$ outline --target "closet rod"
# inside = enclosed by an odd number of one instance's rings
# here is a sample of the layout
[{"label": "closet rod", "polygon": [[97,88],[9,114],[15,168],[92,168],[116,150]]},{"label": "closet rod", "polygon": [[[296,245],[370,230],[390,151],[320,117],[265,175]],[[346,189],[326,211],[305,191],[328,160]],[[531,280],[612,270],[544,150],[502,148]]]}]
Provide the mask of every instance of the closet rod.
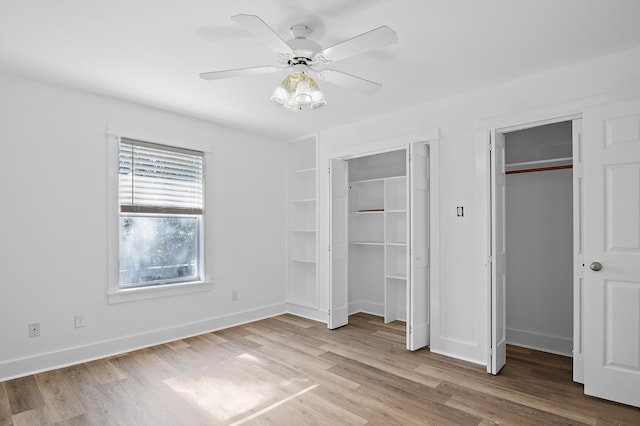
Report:
[{"label": "closet rod", "polygon": [[547,171],[563,169],[568,169],[572,168],[572,165],[568,164],[570,165],[551,166],[547,167],[533,168],[518,170],[507,171],[504,173],[509,174],[525,173],[536,172]]}]

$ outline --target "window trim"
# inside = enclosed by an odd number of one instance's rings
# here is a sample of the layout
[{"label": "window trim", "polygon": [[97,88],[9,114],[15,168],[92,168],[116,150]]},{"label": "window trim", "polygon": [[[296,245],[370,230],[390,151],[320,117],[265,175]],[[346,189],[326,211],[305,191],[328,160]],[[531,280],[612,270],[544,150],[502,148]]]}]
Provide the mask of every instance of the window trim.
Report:
[{"label": "window trim", "polygon": [[[119,206],[119,180],[118,171],[120,134],[107,133],[107,249],[107,299],[109,304],[121,303],[163,297],[169,297],[212,290],[213,284],[211,265],[207,258],[207,253],[212,253],[212,242],[210,222],[212,215],[203,211],[201,223],[200,240],[202,281],[183,282],[126,288],[121,288],[119,282],[119,221],[120,217]],[[211,200],[210,191],[212,187],[210,183],[211,173],[204,173],[204,203]],[[212,155],[210,151],[199,150],[204,152],[204,165],[211,164]],[[184,145],[178,145],[175,147],[191,150],[194,148]]]}]

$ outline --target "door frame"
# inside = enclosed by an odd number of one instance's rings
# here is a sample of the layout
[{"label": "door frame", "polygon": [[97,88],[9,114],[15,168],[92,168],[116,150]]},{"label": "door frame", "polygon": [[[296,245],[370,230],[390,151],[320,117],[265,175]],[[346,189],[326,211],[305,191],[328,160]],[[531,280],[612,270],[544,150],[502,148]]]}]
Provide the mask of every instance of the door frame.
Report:
[{"label": "door frame", "polygon": [[[430,268],[429,273],[429,312],[431,328],[429,335],[431,340],[433,336],[433,314],[434,298],[438,293],[437,289],[440,284],[440,227],[439,200],[440,196],[439,189],[440,184],[439,157],[439,142],[440,136],[439,129],[433,129],[429,131],[402,135],[387,139],[364,142],[351,146],[343,146],[327,155],[329,163],[334,159],[346,160],[405,149],[409,152],[410,146],[415,143],[424,144],[429,147],[430,193],[429,199],[430,203],[430,225],[429,244],[430,248],[429,259]],[[329,273],[329,293],[333,290],[331,277]],[[329,238],[332,230],[329,225]],[[331,255],[329,255],[329,266],[331,263]],[[328,197],[331,198],[331,191],[329,191]]]},{"label": "door frame", "polygon": [[[493,296],[492,275],[493,260],[492,255],[492,249],[494,245],[492,224],[494,219],[494,214],[492,206],[492,195],[496,189],[492,177],[491,152],[493,141],[493,135],[497,133],[503,134],[561,122],[582,119],[582,112],[551,116],[543,119],[527,121],[515,119],[502,125],[476,130],[475,136],[477,159],[476,172],[479,182],[476,186],[477,199],[480,198],[478,205],[484,207],[485,216],[481,215],[476,221],[484,236],[478,241],[479,252],[484,254],[482,261],[485,271],[486,282],[485,287],[486,324],[487,372],[491,374],[497,374],[500,370],[494,371],[495,364],[491,361],[496,355],[495,350],[492,346],[493,337],[492,332],[496,310],[492,303]],[[579,331],[574,319],[573,332],[574,342]],[[574,254],[576,249],[574,240]],[[574,210],[574,219],[577,214]]]}]

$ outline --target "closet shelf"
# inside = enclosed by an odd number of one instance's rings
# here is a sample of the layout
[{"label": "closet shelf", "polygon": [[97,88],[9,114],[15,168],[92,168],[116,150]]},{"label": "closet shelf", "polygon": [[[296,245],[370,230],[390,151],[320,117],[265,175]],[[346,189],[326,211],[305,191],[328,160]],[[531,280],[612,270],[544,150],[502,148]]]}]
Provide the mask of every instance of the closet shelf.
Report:
[{"label": "closet shelf", "polygon": [[297,229],[293,229],[289,230],[292,232],[301,233],[314,233],[317,231],[314,229],[309,229],[295,228]]},{"label": "closet shelf", "polygon": [[360,184],[365,183],[384,182],[385,180],[392,179],[397,179],[406,178],[406,176],[405,175],[401,175],[399,176],[392,176],[388,177],[376,178],[360,180],[354,180],[349,182],[349,184]]},{"label": "closet shelf", "polygon": [[294,199],[290,201],[293,203],[315,203],[317,199],[313,198],[305,198],[303,199]]},{"label": "closet shelf", "polygon": [[384,242],[378,241],[350,241],[349,244],[356,245],[366,245],[383,246],[384,244]]},{"label": "closet shelf", "polygon": [[291,261],[293,262],[311,264],[315,264],[317,260],[313,259],[296,258],[292,258]]},{"label": "closet shelf", "polygon": [[407,213],[407,210],[405,209],[389,209],[391,210],[386,210],[387,213]]},{"label": "closet shelf", "polygon": [[350,213],[357,214],[380,214],[384,213],[384,209],[365,209],[363,210],[353,211]]},{"label": "closet shelf", "polygon": [[387,275],[386,278],[388,278],[400,280],[406,280],[407,278],[407,274],[405,273],[395,273],[393,274]]},{"label": "closet shelf", "polygon": [[387,242],[386,245],[391,246],[395,246],[404,247],[408,244],[405,242]]},{"label": "closet shelf", "polygon": [[519,173],[523,173],[554,170],[572,168],[573,161],[573,157],[564,157],[560,158],[555,158],[551,159],[505,164],[505,170],[506,174]]},{"label": "closet shelf", "polygon": [[313,172],[317,171],[315,167],[310,167],[312,168],[307,168],[295,170],[290,173],[292,174],[300,174]]}]

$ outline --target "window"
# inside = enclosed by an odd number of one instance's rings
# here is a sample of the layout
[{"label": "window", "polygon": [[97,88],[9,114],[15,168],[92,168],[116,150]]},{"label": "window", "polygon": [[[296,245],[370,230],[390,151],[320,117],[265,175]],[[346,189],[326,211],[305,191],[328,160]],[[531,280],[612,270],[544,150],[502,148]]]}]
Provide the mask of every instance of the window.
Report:
[{"label": "window", "polygon": [[119,289],[127,289],[202,281],[204,275],[203,252],[204,170],[204,156],[202,152],[129,139],[121,138],[118,147],[118,194],[119,214],[118,271]]}]

